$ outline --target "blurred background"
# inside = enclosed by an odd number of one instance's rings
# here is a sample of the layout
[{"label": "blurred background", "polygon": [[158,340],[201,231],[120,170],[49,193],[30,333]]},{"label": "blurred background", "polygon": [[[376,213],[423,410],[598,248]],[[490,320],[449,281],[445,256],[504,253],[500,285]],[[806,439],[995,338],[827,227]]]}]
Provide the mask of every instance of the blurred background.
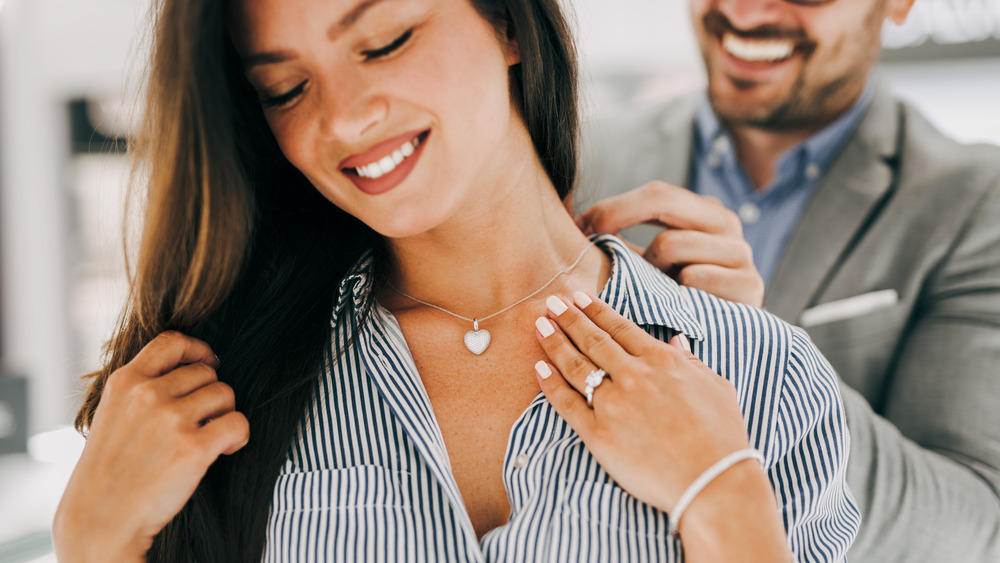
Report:
[{"label": "blurred background", "polygon": [[[54,561],[48,529],[60,494],[82,447],[82,440],[70,427],[81,397],[80,375],[98,367],[102,346],[111,333],[126,293],[126,274],[122,240],[129,170],[123,142],[134,122],[133,103],[142,73],[149,0],[0,0],[0,563]],[[882,37],[886,49],[880,71],[900,95],[918,107],[941,129],[960,140],[1000,143],[1000,0],[918,0],[908,22],[903,27],[887,26]],[[619,108],[649,103],[701,87],[704,79],[690,26],[686,0],[572,0],[585,82],[584,115],[589,119]]]}]

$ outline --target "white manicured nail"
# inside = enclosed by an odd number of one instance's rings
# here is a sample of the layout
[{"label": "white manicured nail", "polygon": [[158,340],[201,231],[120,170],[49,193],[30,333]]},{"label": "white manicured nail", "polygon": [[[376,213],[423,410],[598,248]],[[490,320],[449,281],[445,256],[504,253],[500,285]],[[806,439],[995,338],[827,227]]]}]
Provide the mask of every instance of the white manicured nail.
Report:
[{"label": "white manicured nail", "polygon": [[541,335],[545,338],[552,335],[555,330],[551,322],[547,318],[543,317],[539,317],[535,323],[537,329]]},{"label": "white manicured nail", "polygon": [[566,304],[559,298],[555,296],[551,296],[546,300],[547,307],[554,315],[558,316],[564,313],[567,309]]},{"label": "white manicured nail", "polygon": [[592,301],[588,295],[580,291],[578,291],[573,294],[574,302],[581,310],[585,308],[590,305]]},{"label": "white manicured nail", "polygon": [[547,378],[552,375],[552,371],[544,361],[540,361],[535,364],[535,369],[538,374],[543,380]]}]

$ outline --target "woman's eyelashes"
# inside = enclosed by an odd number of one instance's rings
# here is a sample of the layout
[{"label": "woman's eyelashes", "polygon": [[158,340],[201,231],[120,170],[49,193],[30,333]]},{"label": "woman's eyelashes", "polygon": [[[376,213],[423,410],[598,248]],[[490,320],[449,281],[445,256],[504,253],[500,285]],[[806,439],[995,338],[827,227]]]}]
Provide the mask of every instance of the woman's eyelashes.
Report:
[{"label": "woman's eyelashes", "polygon": [[[389,55],[397,50],[405,44],[411,37],[413,33],[413,28],[410,28],[388,44],[379,48],[361,51],[364,62],[375,60]],[[290,90],[284,93],[268,97],[264,97],[259,101],[265,109],[280,108],[289,104],[302,93],[307,81],[302,81]]]},{"label": "woman's eyelashes", "polygon": [[290,90],[282,94],[271,97],[265,97],[260,100],[261,105],[266,108],[278,108],[286,105],[296,98],[304,89],[306,81],[302,81]]},{"label": "woman's eyelashes", "polygon": [[413,32],[413,28],[409,28],[403,33],[387,45],[376,49],[360,51],[365,60],[369,61],[389,55],[404,45],[410,38]]}]

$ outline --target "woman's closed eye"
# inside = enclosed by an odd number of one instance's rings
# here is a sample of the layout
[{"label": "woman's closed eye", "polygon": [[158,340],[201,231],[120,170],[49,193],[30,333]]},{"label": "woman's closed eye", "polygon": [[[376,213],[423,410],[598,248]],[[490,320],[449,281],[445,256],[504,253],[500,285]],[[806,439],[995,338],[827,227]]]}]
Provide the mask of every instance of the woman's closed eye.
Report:
[{"label": "woman's closed eye", "polygon": [[361,51],[361,54],[366,62],[384,57],[392,53],[404,45],[411,37],[413,32],[413,28],[410,28],[388,44],[379,48]]},{"label": "woman's closed eye", "polygon": [[263,97],[260,101],[261,105],[266,108],[278,108],[286,105],[296,98],[297,96],[301,94],[307,82],[303,81],[284,93],[268,97]]}]

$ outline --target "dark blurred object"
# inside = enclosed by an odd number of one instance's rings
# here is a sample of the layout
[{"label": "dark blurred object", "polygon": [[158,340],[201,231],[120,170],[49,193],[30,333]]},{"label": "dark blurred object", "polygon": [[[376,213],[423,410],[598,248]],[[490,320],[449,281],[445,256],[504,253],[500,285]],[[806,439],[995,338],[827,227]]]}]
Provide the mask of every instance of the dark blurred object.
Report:
[{"label": "dark blurred object", "polygon": [[0,375],[0,454],[27,452],[27,380],[23,378],[4,375]]},{"label": "dark blurred object", "polygon": [[103,123],[104,127],[98,127],[94,118],[103,119],[99,103],[93,100],[78,98],[68,102],[70,125],[71,150],[74,155],[102,153],[123,153],[126,149],[127,141],[123,138],[106,134],[103,130],[107,129],[108,124]]}]

